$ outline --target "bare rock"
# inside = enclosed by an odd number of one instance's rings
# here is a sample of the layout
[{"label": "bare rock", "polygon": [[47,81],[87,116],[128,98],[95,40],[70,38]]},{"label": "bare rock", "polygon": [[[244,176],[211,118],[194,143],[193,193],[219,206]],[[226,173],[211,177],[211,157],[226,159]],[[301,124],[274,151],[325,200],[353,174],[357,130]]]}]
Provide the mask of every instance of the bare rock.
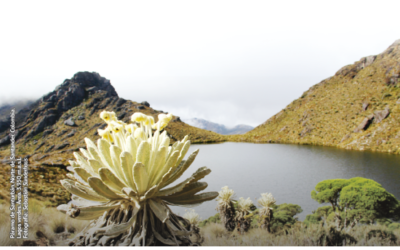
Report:
[{"label": "bare rock", "polygon": [[79,115],[77,119],[80,120],[84,120],[86,118],[84,116],[80,115],[80,117]]},{"label": "bare rock", "polygon": [[362,110],[365,111],[366,111],[369,105],[369,103],[368,102],[364,102],[362,105]]},{"label": "bare rock", "polygon": [[47,115],[42,118],[36,125],[32,130],[31,134],[29,135],[33,136],[43,131],[45,127],[51,126],[52,125],[56,122],[57,118],[57,115],[51,114],[52,115]]},{"label": "bare rock", "polygon": [[107,79],[101,76],[96,72],[79,72],[75,74],[71,80],[71,81],[79,83],[85,88],[96,86],[98,89],[107,91],[107,95],[106,97],[118,96],[117,93],[114,88],[111,84],[110,80]]},{"label": "bare rock", "polygon": [[63,122],[65,123],[63,124],[70,126],[75,126],[77,125],[73,122],[75,121],[72,121],[72,117],[71,117]]},{"label": "bare rock", "polygon": [[374,118],[374,114],[373,116],[372,114],[368,116],[364,118],[364,119],[359,125],[353,132],[356,133],[360,132],[367,129],[371,123]]},{"label": "bare rock", "polygon": [[370,65],[375,61],[376,57],[377,56],[367,56],[369,57],[365,57],[361,59],[362,67],[363,68],[364,68]]},{"label": "bare rock", "polygon": [[146,108],[142,105],[139,105],[138,107],[137,105],[137,109],[141,110]]},{"label": "bare rock", "polygon": [[375,123],[379,123],[383,120],[388,116],[390,112],[389,108],[386,108],[386,109],[379,111],[375,111],[374,114],[374,119],[375,117],[374,121]]}]

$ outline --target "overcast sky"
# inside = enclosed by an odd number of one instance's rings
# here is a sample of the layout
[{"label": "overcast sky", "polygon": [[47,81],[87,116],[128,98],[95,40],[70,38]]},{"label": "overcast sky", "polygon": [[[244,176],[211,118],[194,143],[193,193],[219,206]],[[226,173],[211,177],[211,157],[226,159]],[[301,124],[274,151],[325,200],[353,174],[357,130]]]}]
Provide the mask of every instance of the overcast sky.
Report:
[{"label": "overcast sky", "polygon": [[77,71],[94,71],[109,79],[121,97],[139,102],[148,101],[154,109],[168,111],[183,118],[202,118],[229,126],[239,124],[258,125],[279,111],[313,85],[331,76],[344,65],[351,64],[365,56],[379,54],[400,37],[399,26],[399,1],[253,1],[249,0],[235,1],[202,0],[198,1],[39,1],[0,1],[0,104],[18,98],[38,98],[51,91],[66,78],[71,78]]}]

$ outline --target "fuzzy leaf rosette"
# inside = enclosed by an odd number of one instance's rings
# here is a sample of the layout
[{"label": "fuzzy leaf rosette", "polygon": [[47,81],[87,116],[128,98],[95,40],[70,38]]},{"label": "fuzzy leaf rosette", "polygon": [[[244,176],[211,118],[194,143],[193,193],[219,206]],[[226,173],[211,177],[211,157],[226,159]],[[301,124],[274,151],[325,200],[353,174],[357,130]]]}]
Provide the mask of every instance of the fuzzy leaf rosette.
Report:
[{"label": "fuzzy leaf rosette", "polygon": [[240,233],[242,234],[250,229],[251,221],[251,217],[253,216],[251,208],[252,208],[253,204],[250,198],[245,199],[241,196],[237,202],[237,206],[235,220],[237,224],[237,228]]},{"label": "fuzzy leaf rosette", "polygon": [[160,114],[156,124],[153,117],[138,113],[133,114],[131,120],[135,123],[127,124],[116,119],[114,112],[103,111],[99,116],[109,125],[103,130],[97,130],[102,138],[97,140],[97,144],[85,137],[87,148],[74,153],[76,161],[69,161],[74,171],[66,175],[70,178],[60,182],[73,195],[71,204],[60,205],[57,209],[73,218],[94,221],[71,241],[69,245],[120,245],[125,246],[136,245],[193,245],[188,236],[191,234],[189,221],[171,212],[169,205],[194,206],[218,197],[218,192],[197,193],[208,187],[206,182],[198,182],[212,171],[205,167],[200,168],[189,178],[178,184],[169,186],[185,172],[198,154],[198,149],[185,160],[183,159],[191,146],[187,136],[181,141],[176,142],[170,147],[170,139],[165,131],[160,133],[172,118],[171,114]]},{"label": "fuzzy leaf rosette", "polygon": [[234,219],[235,215],[235,211],[233,203],[233,199],[235,194],[234,191],[227,186],[225,186],[218,192],[218,196],[217,198],[218,204],[216,210],[219,212],[221,221],[225,227],[228,231],[233,231],[235,227],[235,223]]},{"label": "fuzzy leaf rosette", "polygon": [[261,228],[266,228],[270,233],[270,224],[272,217],[272,213],[273,209],[272,206],[277,202],[271,193],[262,193],[260,198],[258,199],[258,203],[261,207],[259,210]]}]

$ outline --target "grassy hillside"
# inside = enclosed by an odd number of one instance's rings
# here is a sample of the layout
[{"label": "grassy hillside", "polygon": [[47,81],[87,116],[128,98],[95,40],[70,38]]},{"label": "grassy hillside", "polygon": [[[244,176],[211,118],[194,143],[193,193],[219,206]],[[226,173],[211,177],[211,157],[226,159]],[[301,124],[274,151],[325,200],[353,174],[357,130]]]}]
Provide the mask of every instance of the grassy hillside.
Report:
[{"label": "grassy hillside", "polygon": [[384,152],[399,153],[400,137],[400,85],[398,80],[400,72],[400,39],[380,55],[365,57],[351,65],[343,67],[333,76],[313,86],[299,98],[291,103],[284,109],[251,131],[243,135],[230,137],[230,140],[237,141],[308,144],[330,146],[335,146],[348,149],[380,151]]}]

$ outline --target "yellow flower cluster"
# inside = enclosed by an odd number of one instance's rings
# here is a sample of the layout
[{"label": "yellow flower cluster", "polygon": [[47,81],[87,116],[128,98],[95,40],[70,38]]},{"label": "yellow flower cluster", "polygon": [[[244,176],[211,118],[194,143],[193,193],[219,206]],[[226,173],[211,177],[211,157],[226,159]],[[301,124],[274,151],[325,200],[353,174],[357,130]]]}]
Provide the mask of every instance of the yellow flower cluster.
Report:
[{"label": "yellow flower cluster", "polygon": [[[166,127],[171,120],[173,116],[172,114],[160,114],[158,117],[158,121],[159,122],[155,123],[154,118],[139,112],[135,113],[131,116],[131,122],[136,122],[129,124],[124,123],[123,121],[117,120],[115,113],[111,112],[104,111],[100,113],[100,118],[105,121],[108,125],[104,130],[99,128],[98,134],[104,139],[111,143],[114,143],[121,147],[125,143],[123,140],[126,136],[126,134],[133,135],[135,138],[144,140],[152,136],[152,129],[160,131]],[[139,127],[135,123],[139,123],[141,126]]]}]

